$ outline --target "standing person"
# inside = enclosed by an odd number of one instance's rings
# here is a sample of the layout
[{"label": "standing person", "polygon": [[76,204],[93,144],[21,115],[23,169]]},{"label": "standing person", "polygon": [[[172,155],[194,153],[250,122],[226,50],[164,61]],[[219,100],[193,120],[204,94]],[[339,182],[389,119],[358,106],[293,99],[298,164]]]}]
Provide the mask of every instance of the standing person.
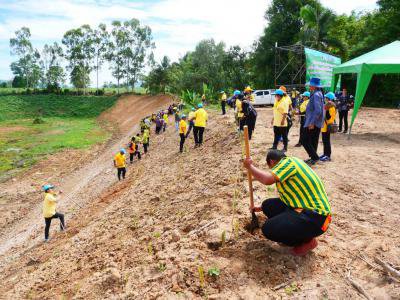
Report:
[{"label": "standing person", "polygon": [[148,151],[149,144],[150,132],[149,128],[145,128],[142,136],[142,143],[143,145],[145,155]]},{"label": "standing person", "polygon": [[302,94],[302,98],[301,102],[299,106],[300,126],[299,131],[300,129],[299,136],[299,140],[295,147],[301,147],[302,145],[302,141],[304,137],[304,133],[305,129],[304,127],[305,119],[305,114],[307,105],[309,101],[310,96],[310,92],[307,91]]},{"label": "standing person", "polygon": [[204,108],[203,107],[203,103],[199,103],[198,105],[198,109],[195,111],[194,116],[194,128],[193,128],[195,143],[195,148],[199,147],[202,145],[203,141],[203,136],[206,125],[208,119],[208,115]]},{"label": "standing person", "polygon": [[186,137],[187,130],[186,115],[183,114],[179,123],[179,127],[180,143],[180,153],[182,153]]},{"label": "standing person", "polygon": [[240,91],[239,94],[236,94],[235,104],[235,108],[236,116],[235,114],[236,123],[238,127],[238,130],[239,132],[243,130],[243,122],[241,125],[241,121],[243,117],[242,106],[242,101],[244,97],[242,93]]},{"label": "standing person", "polygon": [[324,112],[323,108],[324,104],[324,98],[322,93],[320,89],[320,79],[315,77],[310,79],[309,85],[310,93],[311,93],[309,102],[306,108],[306,112],[304,128],[305,128],[304,137],[302,144],[310,158],[305,162],[310,165],[314,165],[319,159],[317,152],[319,137],[321,129],[323,125],[324,119]]},{"label": "standing person", "polygon": [[194,119],[195,111],[194,107],[192,107],[190,113],[189,111],[188,119],[189,123],[189,127],[186,134],[186,138],[188,138],[189,135],[194,126]]},{"label": "standing person", "polygon": [[139,133],[134,137],[135,149],[134,156],[137,156],[139,161],[140,159],[141,161],[141,158],[140,147],[139,147],[142,141]]},{"label": "standing person", "polygon": [[254,131],[255,127],[256,120],[257,116],[257,113],[251,102],[249,100],[245,99],[242,103],[242,108],[244,116],[244,124],[248,126],[248,132],[249,140],[251,140],[253,131]]},{"label": "standing person", "polygon": [[168,111],[164,111],[163,116],[164,123],[163,126],[163,132],[165,132],[168,122],[169,124]]},{"label": "standing person", "polygon": [[[287,120],[287,136],[289,136],[289,133],[290,129],[292,126],[293,125],[292,118],[291,114],[293,110],[292,101],[288,94],[287,95],[287,90],[285,86],[280,86],[280,88],[278,88],[284,92],[283,100],[287,102],[288,106],[288,112],[286,116]],[[282,139],[283,141],[283,136]]]},{"label": "standing person", "polygon": [[54,185],[49,184],[45,184],[42,188],[45,193],[43,205],[43,214],[45,221],[45,241],[46,243],[49,239],[49,232],[52,219],[57,218],[59,218],[60,222],[60,230],[63,231],[65,230],[64,215],[61,213],[56,212],[57,195],[62,193],[60,190],[57,194],[54,190]]},{"label": "standing person", "polygon": [[283,139],[284,148],[283,151],[287,151],[288,144],[287,129],[287,117],[289,106],[288,108],[288,103],[284,98],[284,93],[281,89],[275,90],[275,100],[273,108],[273,117],[271,121],[271,125],[273,126],[274,132],[274,139],[273,144],[271,150],[276,150],[281,136]]},{"label": "standing person", "polygon": [[336,113],[335,103],[334,105],[335,96],[334,93],[330,92],[325,95],[325,99],[326,103],[324,108],[325,110],[325,115],[323,127],[321,131],[322,133],[322,138],[324,151],[322,156],[320,157],[320,161],[331,161],[331,144],[330,140],[331,126],[335,121]]},{"label": "standing person", "polygon": [[174,110],[175,112],[174,111],[175,123],[175,129],[177,132],[179,128],[179,124],[180,118],[178,110]]},{"label": "standing person", "polygon": [[225,115],[226,113],[226,106],[227,96],[225,92],[223,91],[219,92],[221,93],[221,103],[222,115]]},{"label": "standing person", "polygon": [[347,95],[347,90],[343,89],[341,96],[340,95],[338,103],[339,119],[339,128],[338,132],[342,132],[342,128],[344,127],[344,129],[343,133],[347,133],[348,129],[348,121],[349,103],[349,99]]},{"label": "standing person", "polygon": [[244,159],[244,166],[252,175],[258,181],[265,185],[271,185],[275,184],[279,194],[279,198],[273,198],[265,200],[260,207],[249,207],[254,212],[262,212],[268,217],[262,228],[262,232],[267,239],[292,247],[291,252],[292,255],[301,256],[306,254],[318,245],[316,238],[326,232],[331,222],[331,209],[325,189],[322,181],[315,172],[300,159],[293,157],[287,157],[283,152],[276,150],[270,150],[267,154],[266,161],[271,171],[266,172],[254,166],[253,161],[249,158]]},{"label": "standing person", "polygon": [[128,149],[130,164],[134,163],[133,162],[134,157],[136,150],[136,148],[135,137],[132,137],[130,143],[128,145]]},{"label": "standing person", "polygon": [[160,117],[158,115],[155,119],[155,123],[156,127],[155,128],[155,132],[156,134],[160,134],[160,132],[162,128],[162,122]]},{"label": "standing person", "polygon": [[115,155],[114,160],[114,165],[116,169],[117,167],[117,172],[118,180],[124,179],[125,179],[126,171],[126,158],[125,153],[126,155],[126,150],[122,148],[121,148],[119,152]]}]

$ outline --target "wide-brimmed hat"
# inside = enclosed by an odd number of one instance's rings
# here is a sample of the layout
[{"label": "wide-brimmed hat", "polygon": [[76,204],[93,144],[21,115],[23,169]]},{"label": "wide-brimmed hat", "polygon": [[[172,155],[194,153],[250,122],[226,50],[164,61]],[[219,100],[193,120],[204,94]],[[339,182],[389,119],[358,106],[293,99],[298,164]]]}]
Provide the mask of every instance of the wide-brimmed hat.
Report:
[{"label": "wide-brimmed hat", "polygon": [[312,77],[308,83],[307,84],[307,85],[317,87],[321,87],[320,78],[314,77]]}]

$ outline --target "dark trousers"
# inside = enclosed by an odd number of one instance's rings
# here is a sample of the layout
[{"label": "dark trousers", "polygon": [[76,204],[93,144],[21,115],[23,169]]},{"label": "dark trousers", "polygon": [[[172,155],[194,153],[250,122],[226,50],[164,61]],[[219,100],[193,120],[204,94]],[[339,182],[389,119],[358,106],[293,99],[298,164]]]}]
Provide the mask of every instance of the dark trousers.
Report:
[{"label": "dark trousers", "polygon": [[144,153],[147,153],[148,152],[148,148],[149,144],[147,141],[147,143],[143,143]]},{"label": "dark trousers", "polygon": [[300,116],[300,125],[299,142],[297,143],[302,144],[303,142],[304,134],[305,130],[304,126],[305,122],[305,116]]},{"label": "dark trousers", "polygon": [[226,113],[226,108],[225,110],[226,105],[226,101],[221,101],[221,103],[222,115],[225,115]]},{"label": "dark trousers", "polygon": [[256,117],[252,118],[247,117],[245,122],[248,127],[249,140],[251,140],[253,132],[255,127],[256,121]]},{"label": "dark trousers", "polygon": [[268,218],[262,227],[262,232],[267,239],[293,247],[294,246],[298,246],[324,233],[325,232],[321,229],[325,221],[326,217],[324,216],[309,210],[304,210],[300,213],[284,204],[279,198],[266,199],[262,204],[262,209],[264,213]]},{"label": "dark trousers", "polygon": [[195,144],[197,145],[201,145],[203,142],[203,136],[205,128],[204,127],[194,126],[193,130],[194,134]]},{"label": "dark trousers", "polygon": [[184,133],[180,133],[180,152],[183,152],[183,148],[185,141],[186,137]]},{"label": "dark trousers", "polygon": [[346,111],[339,111],[339,131],[342,131],[343,124],[344,122],[344,131],[347,131],[348,129],[348,110],[344,110]]},{"label": "dark trousers", "polygon": [[139,150],[138,150],[133,154],[138,157],[139,160],[141,160],[141,154]]},{"label": "dark trousers", "polygon": [[274,149],[278,149],[277,148],[281,135],[283,139],[284,149],[288,150],[287,149],[288,145],[288,139],[287,135],[288,131],[287,132],[287,127],[282,127],[274,126],[274,140],[272,148]]},{"label": "dark trousers", "polygon": [[130,153],[130,163],[132,163],[134,158],[134,152],[132,153]]},{"label": "dark trousers", "polygon": [[246,120],[245,118],[241,118],[240,120],[239,118],[239,130],[242,131],[244,130],[244,125],[246,125]]},{"label": "dark trousers", "polygon": [[324,155],[328,157],[331,157],[331,147],[330,136],[330,132],[328,128],[328,131],[322,133],[322,138],[324,150]]},{"label": "dark trousers", "polygon": [[123,180],[124,179],[125,179],[126,172],[126,168],[124,167],[122,168],[117,168],[117,175],[119,180],[121,180],[121,175]]},{"label": "dark trousers", "polygon": [[49,231],[51,223],[51,220],[55,218],[59,218],[60,220],[60,228],[61,230],[65,229],[64,216],[63,214],[59,213],[56,212],[52,217],[46,218],[45,219],[45,239],[48,239],[49,235]]},{"label": "dark trousers", "polygon": [[163,127],[157,127],[156,125],[155,133],[158,134],[159,134],[162,128]]},{"label": "dark trousers", "polygon": [[313,127],[315,128],[311,130],[307,128],[305,128],[304,134],[304,138],[302,142],[302,144],[307,153],[312,160],[317,161],[319,160],[319,157],[317,153],[318,144],[320,132],[321,129],[317,127]]},{"label": "dark trousers", "polygon": [[186,134],[186,138],[188,138],[189,135],[194,126],[194,122],[192,121],[190,121],[189,124],[188,130]]}]

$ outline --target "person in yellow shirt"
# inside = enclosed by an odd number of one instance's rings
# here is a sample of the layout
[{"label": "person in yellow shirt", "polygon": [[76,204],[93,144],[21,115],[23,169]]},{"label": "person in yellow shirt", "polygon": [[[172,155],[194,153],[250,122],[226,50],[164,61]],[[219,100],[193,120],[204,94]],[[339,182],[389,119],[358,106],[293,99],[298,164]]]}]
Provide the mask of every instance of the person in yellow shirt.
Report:
[{"label": "person in yellow shirt", "polygon": [[310,92],[307,91],[302,94],[302,100],[300,103],[299,107],[299,111],[298,113],[300,117],[300,127],[299,140],[295,147],[301,147],[302,145],[302,140],[304,136],[304,132],[305,130],[304,126],[305,120],[305,114],[306,110],[309,100],[310,96]]},{"label": "person in yellow shirt", "polygon": [[142,143],[143,145],[145,155],[148,151],[149,144],[150,132],[149,128],[145,128],[142,136]]},{"label": "person in yellow shirt", "polygon": [[183,114],[179,123],[179,127],[180,145],[180,154],[181,152],[182,154],[187,132],[187,130],[186,115]]},{"label": "person in yellow shirt", "polygon": [[223,91],[219,92],[221,93],[221,103],[222,115],[225,115],[226,113],[226,106],[227,96],[225,92]]},{"label": "person in yellow shirt", "polygon": [[331,144],[330,139],[331,127],[333,123],[334,125],[336,114],[336,110],[334,102],[335,98],[335,97],[334,93],[330,92],[325,95],[325,117],[323,127],[321,130],[322,134],[322,139],[323,143],[324,153],[320,158],[320,161],[324,162],[329,161],[331,161]]},{"label": "person in yellow shirt", "polygon": [[244,124],[240,121],[242,120],[244,115],[242,110],[242,106],[243,94],[241,93],[236,96],[235,104],[236,110],[236,117],[237,125],[239,129],[239,131],[243,131],[243,126]]},{"label": "person in yellow shirt", "polygon": [[163,116],[164,123],[163,126],[163,132],[165,132],[168,122],[169,124],[168,111],[164,111]]},{"label": "person in yellow shirt", "polygon": [[245,99],[251,103],[251,104],[254,103],[255,99],[253,92],[253,89],[249,86],[247,86],[244,90],[244,95]]},{"label": "person in yellow shirt", "polygon": [[61,231],[65,230],[65,228],[64,215],[60,213],[56,212],[56,210],[57,194],[63,193],[60,191],[57,193],[53,190],[55,189],[54,185],[49,184],[45,184],[42,188],[45,193],[43,205],[43,215],[45,219],[45,241],[46,243],[49,239],[49,232],[52,219],[57,218],[61,219],[60,220],[60,229]]},{"label": "person in yellow shirt", "polygon": [[188,119],[189,123],[189,127],[187,131],[186,136],[185,138],[187,139],[190,133],[194,126],[194,121],[195,109],[196,108],[192,107],[190,113],[189,111]]},{"label": "person in yellow shirt", "polygon": [[114,165],[116,169],[117,167],[117,172],[118,180],[124,179],[125,179],[126,171],[126,158],[125,153],[126,155],[126,150],[122,148],[121,148],[119,152],[115,155],[114,160]]},{"label": "person in yellow shirt", "polygon": [[[278,88],[284,92],[283,100],[285,100],[288,104],[288,113],[286,117],[287,119],[287,136],[289,136],[289,131],[293,124],[292,119],[293,104],[292,100],[287,93],[287,90],[285,86],[280,86],[280,88]],[[281,137],[281,140],[283,140],[283,137]]]},{"label": "person in yellow shirt", "polygon": [[203,103],[199,103],[198,105],[198,109],[195,111],[194,116],[194,128],[193,128],[195,143],[195,148],[196,148],[202,145],[203,141],[203,136],[206,125],[208,119],[208,115],[204,108],[203,107]]},{"label": "person in yellow shirt", "polygon": [[273,119],[271,120],[271,124],[274,129],[274,139],[273,146],[269,149],[272,150],[277,149],[278,144],[281,136],[283,140],[284,147],[283,151],[287,151],[288,142],[287,129],[288,124],[287,122],[287,118],[289,107],[289,103],[284,98],[284,93],[281,89],[275,90],[275,100],[273,108]]}]

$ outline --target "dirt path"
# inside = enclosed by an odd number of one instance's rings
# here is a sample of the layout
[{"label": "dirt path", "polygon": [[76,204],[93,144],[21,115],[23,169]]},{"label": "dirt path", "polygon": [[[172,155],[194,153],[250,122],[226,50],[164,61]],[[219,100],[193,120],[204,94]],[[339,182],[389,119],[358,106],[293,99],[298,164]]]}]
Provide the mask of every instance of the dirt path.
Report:
[{"label": "dirt path", "polygon": [[[328,232],[319,239],[319,247],[311,254],[303,258],[289,256],[285,249],[267,240],[258,232],[252,236],[244,228],[249,220],[246,178],[239,164],[242,150],[230,115],[224,117],[212,112],[205,136],[205,146],[194,150],[192,138],[187,141],[188,151],[178,155],[179,138],[172,125],[164,135],[151,137],[149,156],[129,168],[127,180],[117,185],[108,163],[99,162],[103,172],[88,183],[85,190],[91,197],[84,210],[76,210],[69,218],[69,229],[66,234],[53,233],[54,239],[46,244],[40,244],[20,257],[0,266],[0,294],[6,299],[32,298],[37,299],[71,298],[78,299],[202,299],[278,299],[282,298],[333,299],[362,299],[361,295],[346,281],[345,276],[350,270],[352,278],[362,286],[373,299],[399,299],[400,284],[388,276],[373,261],[378,256],[396,267],[400,266],[398,222],[400,166],[397,159],[400,148],[400,112],[395,110],[361,109],[351,139],[337,133],[333,138],[333,161],[314,168],[324,181],[333,210],[333,222]],[[252,147],[253,159],[265,169],[265,150],[270,147],[273,138],[270,126],[271,108],[260,109]],[[305,150],[293,147],[298,137],[297,122],[290,133],[289,155],[305,158]],[[276,196],[276,190],[255,184],[256,195],[261,199]],[[217,268],[221,274],[214,277],[207,275],[208,269]],[[199,274],[199,269],[205,271],[204,282]],[[22,248],[16,248],[14,253],[21,253]]]},{"label": "dirt path", "polygon": [[[26,249],[38,243],[42,238],[41,234],[43,223],[41,215],[42,203],[38,192],[42,182],[53,182],[66,194],[60,199],[59,209],[73,217],[75,211],[97,196],[115,182],[115,176],[109,176],[114,170],[112,166],[112,158],[121,146],[127,144],[129,137],[136,133],[138,121],[143,117],[161,108],[165,108],[171,101],[171,97],[165,96],[152,97],[148,96],[135,96],[129,95],[121,98],[115,107],[102,115],[99,120],[111,122],[123,133],[113,139],[108,148],[99,147],[83,153],[83,160],[79,157],[82,153],[77,151],[66,161],[62,159],[62,164],[56,163],[57,159],[51,159],[49,163],[56,162],[51,167],[45,165],[46,169],[38,175],[48,172],[48,176],[38,182],[24,176],[12,180],[1,185],[2,197],[22,202],[19,207],[25,206],[23,210],[23,216],[12,216],[19,220],[10,226],[1,227],[0,248],[0,257],[7,257],[7,260],[1,260],[2,264],[14,258],[14,255],[5,255],[9,250],[17,248],[23,245]],[[68,175],[61,170],[70,163],[71,159],[78,161]],[[35,202],[27,206],[24,199],[34,196]],[[9,205],[15,206],[16,202]],[[13,251],[16,256],[18,252]],[[19,212],[12,210],[17,214]]]}]

